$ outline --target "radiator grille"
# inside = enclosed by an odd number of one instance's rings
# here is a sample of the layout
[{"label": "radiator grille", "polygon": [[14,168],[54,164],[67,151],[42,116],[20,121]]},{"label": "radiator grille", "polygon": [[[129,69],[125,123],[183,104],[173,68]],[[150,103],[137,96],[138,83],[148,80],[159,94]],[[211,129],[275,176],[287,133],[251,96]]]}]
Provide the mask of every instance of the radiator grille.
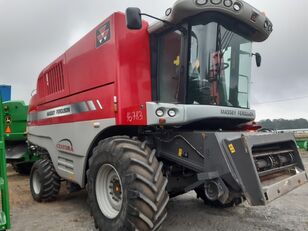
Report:
[{"label": "radiator grille", "polygon": [[58,93],[64,90],[65,86],[64,85],[63,67],[62,62],[61,62],[54,65],[50,68],[40,77],[38,81],[39,87],[39,93],[41,96],[45,96],[53,94]]}]

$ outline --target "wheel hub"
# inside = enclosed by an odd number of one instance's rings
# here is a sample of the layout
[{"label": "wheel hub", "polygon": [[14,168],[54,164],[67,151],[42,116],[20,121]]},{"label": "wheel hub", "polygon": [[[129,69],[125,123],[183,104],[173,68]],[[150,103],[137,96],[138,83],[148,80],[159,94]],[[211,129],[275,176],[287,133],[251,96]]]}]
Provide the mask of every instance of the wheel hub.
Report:
[{"label": "wheel hub", "polygon": [[95,185],[96,197],[99,207],[101,211],[106,217],[110,219],[114,219],[119,213],[122,207],[123,198],[122,195],[122,190],[123,192],[121,180],[117,171],[115,167],[110,164],[103,164],[99,169],[97,175]]},{"label": "wheel hub", "polygon": [[119,199],[120,201],[122,192],[121,189],[121,185],[119,181],[120,180],[115,179],[111,182],[111,186],[110,187],[114,190],[111,192],[113,196],[115,196],[118,201]]},{"label": "wheel hub", "polygon": [[39,176],[37,170],[35,170],[32,177],[33,191],[34,189],[35,194],[39,194],[41,190],[41,184],[39,178]]}]

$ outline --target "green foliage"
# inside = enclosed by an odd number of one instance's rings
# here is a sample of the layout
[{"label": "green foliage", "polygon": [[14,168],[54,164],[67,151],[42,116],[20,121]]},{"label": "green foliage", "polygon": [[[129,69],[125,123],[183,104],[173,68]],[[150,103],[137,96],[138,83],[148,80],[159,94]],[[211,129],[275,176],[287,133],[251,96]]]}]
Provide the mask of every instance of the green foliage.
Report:
[{"label": "green foliage", "polygon": [[264,128],[272,129],[276,130],[293,129],[301,129],[308,128],[308,122],[306,119],[302,119],[303,118],[299,119],[292,120],[278,119],[270,120],[268,119],[259,121],[258,123]]}]

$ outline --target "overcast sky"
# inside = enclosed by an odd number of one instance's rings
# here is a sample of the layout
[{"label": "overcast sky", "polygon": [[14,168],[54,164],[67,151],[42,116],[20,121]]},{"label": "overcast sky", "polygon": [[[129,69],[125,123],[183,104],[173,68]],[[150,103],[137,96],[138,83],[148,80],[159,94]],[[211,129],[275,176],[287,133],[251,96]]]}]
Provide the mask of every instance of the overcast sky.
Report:
[{"label": "overcast sky", "polygon": [[[35,89],[37,77],[40,71],[106,17],[116,11],[124,11],[127,6],[139,6],[143,11],[156,16],[162,16],[167,8],[173,4],[175,0],[131,0],[127,1],[119,0],[86,0],[0,0],[0,84],[7,84],[12,85],[12,99],[21,99],[29,102],[31,91]],[[295,0],[291,1],[283,0],[246,0],[260,10],[265,12],[274,24],[274,31],[269,39],[262,43],[254,45],[254,51],[261,53],[263,60],[261,68],[253,68],[252,79],[252,92],[251,96],[252,108],[257,110],[257,119],[274,118],[308,118],[308,31],[308,22],[307,18],[308,0]]]}]

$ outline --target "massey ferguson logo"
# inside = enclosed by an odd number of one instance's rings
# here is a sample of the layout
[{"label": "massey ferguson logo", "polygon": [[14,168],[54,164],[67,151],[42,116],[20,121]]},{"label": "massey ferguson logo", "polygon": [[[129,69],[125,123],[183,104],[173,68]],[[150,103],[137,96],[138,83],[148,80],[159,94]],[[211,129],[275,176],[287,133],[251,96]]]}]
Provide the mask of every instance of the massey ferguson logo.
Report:
[{"label": "massey ferguson logo", "polygon": [[70,153],[74,152],[74,149],[72,143],[69,139],[62,139],[64,140],[59,141],[56,146],[59,151],[67,152],[71,152]]},{"label": "massey ferguson logo", "polygon": [[107,22],[98,28],[96,32],[96,46],[97,48],[104,44],[106,42],[110,39],[110,23],[109,21]]}]

